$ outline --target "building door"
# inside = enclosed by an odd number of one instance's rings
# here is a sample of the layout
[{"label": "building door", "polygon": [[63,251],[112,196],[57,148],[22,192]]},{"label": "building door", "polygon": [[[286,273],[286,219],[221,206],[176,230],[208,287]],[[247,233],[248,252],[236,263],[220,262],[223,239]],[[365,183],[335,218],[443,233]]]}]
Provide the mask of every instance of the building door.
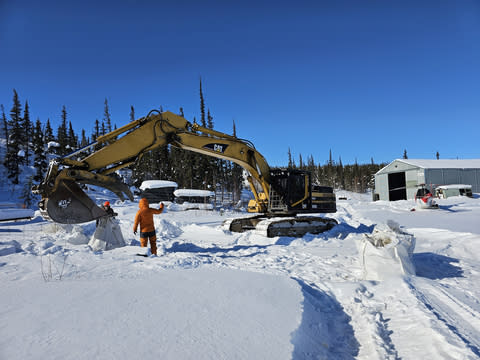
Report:
[{"label": "building door", "polygon": [[392,173],[388,174],[389,199],[390,201],[405,200],[407,199],[406,187],[406,183],[405,172],[400,172],[396,173]]}]

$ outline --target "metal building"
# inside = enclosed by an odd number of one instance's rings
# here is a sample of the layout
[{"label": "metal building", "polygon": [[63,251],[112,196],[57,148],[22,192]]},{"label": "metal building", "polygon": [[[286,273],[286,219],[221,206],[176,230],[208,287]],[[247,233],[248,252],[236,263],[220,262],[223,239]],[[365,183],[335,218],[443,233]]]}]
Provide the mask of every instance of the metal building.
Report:
[{"label": "metal building", "polygon": [[373,200],[383,200],[392,201],[399,200],[414,199],[417,189],[423,185],[430,190],[433,194],[437,186],[455,184],[467,184],[472,186],[472,193],[480,193],[480,159],[458,160],[445,160],[441,159],[437,160],[421,159],[396,159],[375,174],[375,190],[373,196]]}]

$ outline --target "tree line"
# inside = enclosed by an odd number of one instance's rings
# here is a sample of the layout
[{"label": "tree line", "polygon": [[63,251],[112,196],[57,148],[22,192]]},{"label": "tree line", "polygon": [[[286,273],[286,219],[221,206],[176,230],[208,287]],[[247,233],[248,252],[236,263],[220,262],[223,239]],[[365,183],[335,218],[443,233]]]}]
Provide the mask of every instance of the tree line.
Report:
[{"label": "tree line", "polygon": [[[111,115],[107,99],[105,99],[102,120],[94,120],[93,131],[88,135],[84,128],[78,135],[74,130],[65,105],[61,108],[61,123],[54,132],[49,118],[43,123],[38,117],[33,123],[28,100],[22,105],[17,91],[13,90],[13,103],[8,118],[3,103],[0,107],[0,136],[5,139],[6,151],[0,161],[6,170],[8,181],[13,185],[19,184],[22,166],[33,167],[34,174],[28,180],[29,187],[40,182],[47,171],[49,159],[65,155],[94,143],[98,137],[116,129],[116,125],[112,124]],[[180,188],[204,189],[232,193],[234,201],[238,201],[244,184],[243,177],[243,169],[235,163],[170,146],[165,146],[151,151],[129,167],[131,173],[130,184],[139,187],[143,180],[160,179],[175,181]],[[288,167],[311,171],[314,183],[331,186],[335,188],[361,192],[373,187],[373,174],[386,164],[375,164],[372,157],[370,164],[343,165],[341,159],[333,161],[331,149],[326,164],[316,164],[311,154],[305,162],[301,154],[297,164],[288,148]],[[200,79],[199,93],[200,101],[200,125],[213,130],[214,122],[210,109],[206,107]],[[130,106],[130,121],[135,120],[135,108]],[[232,134],[236,136],[235,121],[232,125]],[[179,108],[179,115],[184,116],[183,108]]]}]

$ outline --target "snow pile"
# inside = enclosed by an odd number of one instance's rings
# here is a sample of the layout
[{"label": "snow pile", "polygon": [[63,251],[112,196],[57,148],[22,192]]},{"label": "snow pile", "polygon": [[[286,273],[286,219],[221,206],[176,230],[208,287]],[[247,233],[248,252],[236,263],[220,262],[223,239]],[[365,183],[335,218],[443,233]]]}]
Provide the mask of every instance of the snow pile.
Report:
[{"label": "snow pile", "polygon": [[174,195],[177,197],[202,197],[200,198],[208,197],[206,198],[211,197],[215,195],[215,193],[211,191],[206,190],[192,189],[178,189],[174,191]]},{"label": "snow pile", "polygon": [[155,219],[155,228],[156,226],[157,235],[161,236],[163,238],[174,238],[180,236],[182,233],[182,227],[177,224],[173,222],[167,221],[164,219]]},{"label": "snow pile", "polygon": [[207,203],[193,203],[186,201],[181,204],[176,203],[172,203],[168,206],[168,210],[172,211],[176,211],[197,210],[213,210],[213,204]]},{"label": "snow pile", "polygon": [[80,226],[76,225],[71,227],[71,230],[65,233],[65,240],[71,244],[78,245],[84,244],[88,243],[88,238],[84,233],[83,228]]},{"label": "snow pile", "polygon": [[0,208],[0,221],[16,219],[25,219],[32,218],[34,215],[34,210],[30,209],[16,208],[11,207],[3,208],[4,207]]},{"label": "snow pile", "polygon": [[176,182],[164,180],[145,180],[147,181],[143,181],[139,189],[143,191],[149,189],[154,189],[168,187],[172,187],[176,188],[179,186]]}]

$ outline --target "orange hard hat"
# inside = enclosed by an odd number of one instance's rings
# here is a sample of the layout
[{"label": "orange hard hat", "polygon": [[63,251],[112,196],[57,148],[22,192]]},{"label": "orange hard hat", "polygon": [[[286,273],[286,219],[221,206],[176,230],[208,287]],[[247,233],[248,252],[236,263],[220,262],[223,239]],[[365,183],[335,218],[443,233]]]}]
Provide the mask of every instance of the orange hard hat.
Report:
[{"label": "orange hard hat", "polygon": [[110,206],[110,202],[109,201],[105,201],[104,206]]}]

